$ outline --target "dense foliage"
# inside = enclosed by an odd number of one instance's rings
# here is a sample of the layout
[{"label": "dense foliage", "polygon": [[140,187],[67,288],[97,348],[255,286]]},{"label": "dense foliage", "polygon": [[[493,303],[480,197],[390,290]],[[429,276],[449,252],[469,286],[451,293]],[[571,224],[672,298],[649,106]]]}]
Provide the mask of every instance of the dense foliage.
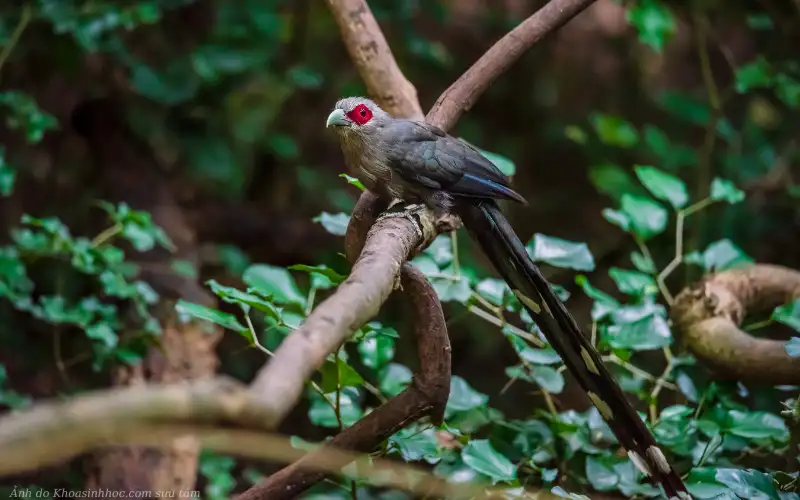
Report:
[{"label": "dense foliage", "polygon": [[[662,0],[645,0],[625,6],[625,16],[646,57],[660,57],[684,28],[699,40],[697,53],[702,89],[640,89],[639,101],[648,115],[584,109],[585,119],[552,120],[542,132],[553,145],[579,151],[591,184],[603,196],[605,231],[627,233],[624,264],[601,267],[591,245],[536,231],[526,248],[545,269],[562,268],[555,285],[569,307],[579,293],[591,299],[591,313],[583,325],[663,448],[682,472],[695,498],[799,499],[798,450],[790,448],[791,432],[800,433],[797,386],[764,387],[718,380],[681,345],[668,316],[676,293],[703,274],[747,265],[759,259],[746,250],[751,242],[790,223],[760,215],[758,206],[748,203],[745,187],[798,160],[795,139],[800,98],[800,64],[784,55],[769,12],[737,12],[738,22],[764,48],[748,62],[723,59],[730,67],[712,69],[706,42],[714,37],[713,7],[679,11]],[[181,178],[209,197],[246,200],[254,191],[271,200],[281,188],[313,200],[293,208],[334,236],[343,236],[360,183],[356,179],[317,165],[339,162],[311,150],[324,133],[318,116],[292,123],[308,95],[327,100],[364,91],[354,72],[345,72],[322,50],[307,50],[308,36],[318,45],[335,43],[338,33],[321,1],[297,8],[279,0],[212,2],[213,24],[197,41],[171,43],[154,57],[136,32],[157,29],[170,14],[191,6],[192,1],[87,2],[42,0],[0,11],[0,75],[4,76],[0,108],[16,154],[0,150],[0,193],[5,197],[37,187],[21,151],[39,146],[70,125],[39,106],[33,91],[8,85],[4,72],[42,56],[43,45],[59,48],[50,56],[55,72],[87,71],[82,59],[99,53],[125,72],[131,98],[148,104],[128,111],[132,126],[150,141],[157,134],[178,159]],[[577,499],[580,492],[597,491],[652,498],[657,492],[626,457],[595,409],[577,410],[562,402],[569,381],[560,358],[546,343],[505,283],[491,275],[462,234],[441,236],[412,262],[429,278],[447,309],[453,337],[462,327],[455,320],[470,315],[483,343],[506,343],[515,361],[482,368],[505,373],[507,384],[487,393],[467,373],[453,377],[444,425],[417,422],[391,437],[376,454],[426,465],[443,478],[509,486],[540,486]],[[95,373],[106,373],[114,364],[136,364],[158,340],[162,328],[152,310],[160,295],[137,275],[136,253],[175,248],[169,236],[144,212],[125,204],[91,199],[77,209],[105,215],[105,229],[93,233],[59,215],[62,199],[27,213],[9,227],[0,252],[1,350],[30,358],[35,367],[57,364],[60,371],[87,362]],[[223,270],[207,271],[177,257],[170,262],[176,272],[202,278],[221,304],[217,310],[183,299],[175,305],[180,314],[216,323],[268,355],[350,271],[337,237],[334,246],[316,255],[317,260],[284,267],[230,245],[216,244]],[[364,325],[326,363],[307,387],[307,419],[317,430],[292,438],[296,448],[311,449],[324,431],[337,432],[399,392],[411,381],[413,364],[404,321],[392,314]],[[453,13],[442,2],[369,2],[382,23],[390,27],[411,81],[438,88],[470,60],[425,34],[411,21],[419,15],[444,24]],[[238,467],[235,458],[204,452],[201,464],[205,499],[224,499],[266,474],[255,464]],[[502,153],[485,152],[508,175],[519,175],[523,137],[497,137],[477,118],[466,116],[459,131],[474,144]],[[306,498],[406,498],[403,493],[380,491],[347,476],[318,484]],[[66,332],[82,332],[76,357],[63,361],[59,349],[20,338],[27,327],[58,339]],[[749,323],[752,330],[779,323],[800,332],[799,299]],[[0,403],[13,410],[32,404],[31,394],[12,383],[0,364]],[[513,383],[527,386],[525,407],[510,413],[497,408]],[[245,378],[255,370],[228,353],[222,370]],[[265,187],[251,184],[263,178],[263,156],[280,165]],[[485,22],[496,36],[511,23],[489,10]],[[776,196],[797,202],[800,186],[783,184]],[[785,343],[788,355],[800,357],[800,336]],[[122,335],[123,323],[135,324],[136,335]],[[502,85],[486,98],[502,103]],[[725,85],[714,81],[717,72],[731,76]],[[86,388],[66,385],[62,391],[76,392]]]}]

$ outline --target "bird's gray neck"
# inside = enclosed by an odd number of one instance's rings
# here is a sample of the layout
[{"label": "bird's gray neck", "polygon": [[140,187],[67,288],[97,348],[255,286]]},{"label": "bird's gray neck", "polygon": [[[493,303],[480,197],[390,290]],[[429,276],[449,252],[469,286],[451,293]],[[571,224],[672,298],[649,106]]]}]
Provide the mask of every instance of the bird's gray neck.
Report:
[{"label": "bird's gray neck", "polygon": [[350,132],[341,134],[340,142],[346,165],[351,174],[359,178],[366,188],[372,191],[380,192],[382,184],[390,182],[391,174],[388,168],[386,156],[381,151],[380,140],[367,141],[361,134]]}]

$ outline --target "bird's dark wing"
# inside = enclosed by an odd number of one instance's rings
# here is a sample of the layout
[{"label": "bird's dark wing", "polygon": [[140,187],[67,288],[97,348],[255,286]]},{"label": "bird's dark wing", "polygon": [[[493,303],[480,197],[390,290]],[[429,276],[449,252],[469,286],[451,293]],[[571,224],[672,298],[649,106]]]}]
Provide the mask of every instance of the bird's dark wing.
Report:
[{"label": "bird's dark wing", "polygon": [[491,162],[472,146],[447,134],[437,127],[424,123],[405,120],[395,120],[384,132],[389,163],[392,171],[409,183],[416,183],[430,189],[440,190],[455,196],[474,198],[508,199],[526,203],[523,197],[510,188],[507,177]]}]

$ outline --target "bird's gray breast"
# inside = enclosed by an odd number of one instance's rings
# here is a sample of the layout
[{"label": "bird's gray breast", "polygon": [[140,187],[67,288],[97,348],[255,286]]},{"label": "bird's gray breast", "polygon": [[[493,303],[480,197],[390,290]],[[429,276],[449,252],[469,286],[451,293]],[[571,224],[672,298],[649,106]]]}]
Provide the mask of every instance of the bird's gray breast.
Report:
[{"label": "bird's gray breast", "polygon": [[348,169],[362,182],[366,188],[380,195],[395,198],[403,198],[402,185],[397,182],[393,175],[387,158],[381,149],[382,144],[377,140],[375,145],[358,137],[348,137],[344,136],[341,142],[343,152]]}]

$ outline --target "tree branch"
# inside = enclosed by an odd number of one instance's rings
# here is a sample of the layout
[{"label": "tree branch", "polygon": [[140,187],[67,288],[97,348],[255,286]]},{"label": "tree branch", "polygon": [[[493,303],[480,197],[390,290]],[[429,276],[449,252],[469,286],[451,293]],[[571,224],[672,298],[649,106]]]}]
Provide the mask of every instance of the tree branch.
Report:
[{"label": "tree branch", "polygon": [[[323,478],[325,473],[309,466],[320,454],[325,455],[330,447],[367,453],[372,451],[382,442],[409,423],[430,414],[437,425],[442,420],[449,393],[450,379],[450,347],[444,316],[436,293],[420,271],[407,264],[403,267],[402,280],[403,289],[411,300],[414,311],[414,332],[417,339],[421,370],[414,378],[412,384],[401,393],[334,437],[329,443],[267,478],[264,482],[240,495],[236,500],[280,500],[293,498]],[[351,461],[353,456],[342,456],[342,461],[332,462],[330,470],[336,471]]]},{"label": "tree branch", "polygon": [[782,341],[755,338],[739,328],[747,315],[772,309],[800,297],[800,272],[779,266],[760,264],[744,268],[726,271],[711,275],[682,291],[676,298],[671,314],[675,323],[684,334],[688,345],[695,355],[720,374],[733,379],[776,385],[791,384],[800,384],[800,358],[788,357]]}]

